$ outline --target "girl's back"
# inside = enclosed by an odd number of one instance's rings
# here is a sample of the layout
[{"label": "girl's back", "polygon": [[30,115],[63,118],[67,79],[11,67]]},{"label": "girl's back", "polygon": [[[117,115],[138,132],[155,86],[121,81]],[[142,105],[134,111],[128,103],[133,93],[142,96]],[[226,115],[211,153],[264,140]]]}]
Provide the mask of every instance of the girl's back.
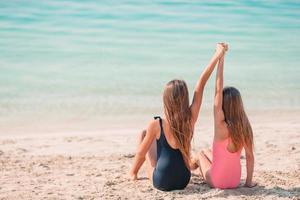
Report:
[{"label": "girl's back", "polygon": [[223,188],[234,188],[238,186],[240,182],[241,172],[241,166],[240,161],[241,149],[235,152],[231,152],[227,149],[230,144],[230,138],[228,137],[229,138],[222,140],[224,141],[214,141],[213,144],[213,153],[211,169],[210,170],[211,180],[214,187]]},{"label": "girl's back", "polygon": [[[189,169],[187,168],[183,158],[182,154],[179,149],[173,148],[169,143],[166,137],[163,126],[162,120],[159,116],[158,118],[160,122],[160,134],[159,139],[156,140],[157,148],[157,164],[154,170],[153,175],[153,183],[155,187],[161,190],[167,191],[175,189],[181,189],[185,188],[188,183],[190,179],[191,174]],[[172,139],[174,138],[169,138]]]}]

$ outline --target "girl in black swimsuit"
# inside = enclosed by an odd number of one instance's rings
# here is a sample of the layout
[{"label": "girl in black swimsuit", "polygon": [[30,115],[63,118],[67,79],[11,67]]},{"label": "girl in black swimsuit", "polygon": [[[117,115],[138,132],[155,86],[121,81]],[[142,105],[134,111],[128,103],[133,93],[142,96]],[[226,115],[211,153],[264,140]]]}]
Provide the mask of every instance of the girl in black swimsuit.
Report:
[{"label": "girl in black swimsuit", "polygon": [[137,179],[137,174],[144,161],[147,160],[147,171],[148,177],[153,183],[154,187],[160,190],[166,191],[184,189],[188,184],[191,175],[190,170],[198,167],[190,160],[191,142],[195,124],[197,120],[202,101],[204,87],[214,68],[218,61],[226,51],[224,43],[219,43],[213,56],[209,63],[201,75],[196,85],[193,100],[191,106],[189,103],[189,97],[187,85],[183,80],[171,80],[166,86],[163,95],[163,99],[165,119],[157,118],[149,123],[147,130],[143,130],[139,137],[139,145],[135,156],[135,160],[129,175],[130,179],[135,180]]},{"label": "girl in black swimsuit", "polygon": [[156,140],[157,148],[157,163],[153,173],[153,185],[157,188],[161,190],[166,191],[177,189],[184,189],[188,183],[190,179],[191,175],[189,168],[185,164],[183,157],[179,149],[175,149],[170,146],[166,140],[162,124],[162,119],[159,117],[155,117],[155,119],[159,119],[160,127],[160,139]]}]

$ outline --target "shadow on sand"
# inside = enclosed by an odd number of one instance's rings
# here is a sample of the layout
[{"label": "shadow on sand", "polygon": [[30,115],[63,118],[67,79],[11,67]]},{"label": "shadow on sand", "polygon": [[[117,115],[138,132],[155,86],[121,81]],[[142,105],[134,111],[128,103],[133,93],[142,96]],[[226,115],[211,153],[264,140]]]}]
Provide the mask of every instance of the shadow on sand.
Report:
[{"label": "shadow on sand", "polygon": [[[203,195],[209,198],[224,198],[236,196],[236,198],[238,198],[242,196],[248,197],[255,196],[267,197],[268,196],[280,198],[291,198],[295,199],[300,200],[300,187],[295,187],[288,189],[286,189],[282,187],[277,186],[273,187],[267,187],[262,185],[258,185],[252,188],[243,187],[242,185],[235,189],[229,189],[225,190],[215,189],[211,188],[210,186],[203,182],[203,180],[198,178],[193,177],[190,184],[189,184],[185,190],[178,192],[178,193],[186,195],[191,194],[195,194],[195,193]],[[212,190],[216,190],[213,193]]]}]

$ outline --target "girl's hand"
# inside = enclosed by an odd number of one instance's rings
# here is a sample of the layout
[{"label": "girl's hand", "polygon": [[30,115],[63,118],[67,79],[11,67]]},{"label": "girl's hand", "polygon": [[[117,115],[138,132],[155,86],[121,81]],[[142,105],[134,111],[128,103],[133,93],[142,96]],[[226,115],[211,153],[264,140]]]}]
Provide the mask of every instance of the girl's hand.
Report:
[{"label": "girl's hand", "polygon": [[220,43],[225,49],[225,51],[228,51],[229,47],[227,43]]},{"label": "girl's hand", "polygon": [[[226,48],[226,44],[224,43],[218,43],[216,47],[216,53],[219,58],[223,56],[225,54]],[[227,44],[227,48],[228,50],[228,46]]]},{"label": "girl's hand", "polygon": [[133,181],[137,180],[137,174],[131,173],[129,173],[128,178],[129,176],[129,180]]},{"label": "girl's hand", "polygon": [[257,183],[252,181],[253,182],[249,183],[246,182],[244,186],[247,187],[251,188],[257,186]]}]

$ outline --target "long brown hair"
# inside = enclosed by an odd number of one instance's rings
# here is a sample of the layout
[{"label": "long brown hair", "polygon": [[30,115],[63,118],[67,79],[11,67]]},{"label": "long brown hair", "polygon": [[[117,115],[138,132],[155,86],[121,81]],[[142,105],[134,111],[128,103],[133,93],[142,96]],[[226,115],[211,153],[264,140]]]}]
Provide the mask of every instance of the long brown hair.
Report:
[{"label": "long brown hair", "polygon": [[252,149],[253,147],[253,133],[252,128],[249,121],[244,109],[243,103],[240,92],[235,88],[233,87],[225,87],[223,90],[223,110],[225,118],[225,122],[227,123],[229,131],[229,134],[236,151],[238,151],[241,147],[245,147],[245,149]]},{"label": "long brown hair", "polygon": [[190,156],[191,146],[191,141],[193,134],[193,128],[191,122],[191,112],[189,102],[189,95],[187,86],[185,81],[176,79],[167,83],[163,94],[164,112],[165,110],[166,119],[169,124],[171,128],[171,132],[175,139],[183,156],[183,158],[187,166],[189,167]]}]

